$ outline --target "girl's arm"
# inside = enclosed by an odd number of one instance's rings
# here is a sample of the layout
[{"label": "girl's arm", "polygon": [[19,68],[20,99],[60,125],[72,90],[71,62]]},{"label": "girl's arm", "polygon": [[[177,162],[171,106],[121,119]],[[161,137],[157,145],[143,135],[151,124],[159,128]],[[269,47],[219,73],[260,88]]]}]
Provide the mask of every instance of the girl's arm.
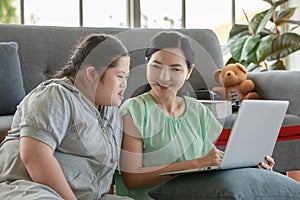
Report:
[{"label": "girl's arm", "polygon": [[35,139],[28,137],[22,137],[20,141],[20,156],[27,170],[33,181],[43,184],[48,186],[58,193],[63,199],[71,200],[76,199],[76,197],[69,185],[57,160],[53,155],[53,151],[50,146]]},{"label": "girl's arm", "polygon": [[142,167],[143,151],[143,141],[141,135],[139,131],[134,124],[130,114],[128,114],[123,117],[124,123],[124,130],[122,146],[121,165],[122,173],[124,182],[128,189],[134,189],[139,188],[150,187],[155,186],[163,182],[172,178],[172,176],[160,176],[159,174],[166,172],[172,171],[183,170],[214,165],[219,165],[223,156],[223,152],[216,149],[217,148],[212,149],[209,153],[202,157],[191,160],[176,163],[162,166]]}]

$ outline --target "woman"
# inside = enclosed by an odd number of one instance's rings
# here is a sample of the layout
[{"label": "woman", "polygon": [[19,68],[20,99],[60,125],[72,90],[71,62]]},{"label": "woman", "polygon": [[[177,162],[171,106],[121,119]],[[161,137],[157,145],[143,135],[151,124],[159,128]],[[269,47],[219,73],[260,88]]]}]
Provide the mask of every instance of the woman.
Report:
[{"label": "woman", "polygon": [[127,84],[130,60],[127,50],[116,37],[103,34],[90,34],[79,43],[64,70],[58,73],[55,78],[42,83],[25,97],[18,107],[14,117],[10,133],[2,143],[0,149],[0,199],[85,199],[113,199],[118,197],[106,195],[110,189],[113,175],[118,162],[121,139],[122,122],[117,108],[121,103]]},{"label": "woman", "polygon": [[[117,189],[117,193],[121,195],[128,195],[136,199],[152,199],[148,196],[148,192],[152,187],[172,178],[167,176],[158,175],[165,172],[203,167],[220,164],[224,153],[216,148],[213,144],[221,133],[222,127],[210,110],[195,99],[190,97],[177,95],[179,90],[189,78],[194,68],[194,54],[189,41],[185,35],[177,32],[160,32],[151,39],[147,47],[146,53],[147,65],[147,79],[151,88],[149,92],[127,100],[121,107],[121,112],[123,117],[124,127],[121,161],[122,176],[125,186],[122,182],[121,176],[116,176]],[[260,163],[258,167],[270,169],[274,164],[274,159],[267,157],[268,164]]]}]

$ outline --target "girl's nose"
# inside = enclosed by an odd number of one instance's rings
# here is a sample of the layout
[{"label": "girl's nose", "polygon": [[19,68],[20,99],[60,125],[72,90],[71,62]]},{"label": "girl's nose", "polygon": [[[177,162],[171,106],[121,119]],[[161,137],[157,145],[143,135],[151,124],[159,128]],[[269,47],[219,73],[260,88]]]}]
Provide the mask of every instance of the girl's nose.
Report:
[{"label": "girl's nose", "polygon": [[123,78],[121,82],[120,87],[125,88],[127,87],[127,78]]}]

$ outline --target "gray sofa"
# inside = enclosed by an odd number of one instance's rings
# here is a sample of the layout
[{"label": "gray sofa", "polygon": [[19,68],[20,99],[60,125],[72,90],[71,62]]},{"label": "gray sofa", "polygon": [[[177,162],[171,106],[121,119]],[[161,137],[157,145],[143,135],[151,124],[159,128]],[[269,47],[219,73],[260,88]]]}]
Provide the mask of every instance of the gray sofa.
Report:
[{"label": "gray sofa", "polygon": [[[131,97],[135,90],[146,83],[145,72],[145,62],[143,54],[146,42],[156,33],[163,29],[138,29],[116,28],[87,28],[63,27],[12,25],[0,24],[0,42],[16,42],[18,46],[18,53],[21,71],[14,72],[10,71],[7,75],[2,70],[0,76],[4,77],[6,81],[12,77],[20,79],[10,81],[9,85],[1,80],[0,85],[2,92],[0,90],[1,99],[13,99],[14,91],[18,91],[18,101],[40,83],[45,80],[50,78],[57,70],[65,65],[74,45],[81,38],[85,35],[91,33],[104,33],[117,35],[123,41],[130,51],[132,57],[131,62],[131,66],[130,77],[128,81],[128,88],[125,94],[125,98]],[[271,71],[260,73],[249,73],[249,78],[253,80],[256,86],[255,90],[265,99],[286,99],[290,101],[289,109],[283,124],[288,133],[276,145],[273,156],[276,162],[275,170],[284,174],[287,170],[300,169],[300,104],[300,84],[299,80],[300,76],[300,71]],[[216,36],[211,30],[205,29],[176,29],[188,35],[193,39],[193,43],[196,55],[196,69],[193,73],[187,87],[197,90],[202,89],[210,89],[215,86],[217,86],[212,77],[213,71],[224,66],[223,59],[219,43]],[[6,113],[1,112],[0,121],[0,137],[5,135],[10,126],[14,111],[10,110]],[[227,119],[223,129],[230,129],[235,117],[234,115]],[[0,107],[6,107],[3,103]]]}]

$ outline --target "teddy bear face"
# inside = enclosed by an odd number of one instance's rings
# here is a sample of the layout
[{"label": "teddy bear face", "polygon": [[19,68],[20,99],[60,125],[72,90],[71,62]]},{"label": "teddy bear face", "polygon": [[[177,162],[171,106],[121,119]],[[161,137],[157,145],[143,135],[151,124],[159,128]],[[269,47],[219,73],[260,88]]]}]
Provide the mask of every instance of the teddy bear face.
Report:
[{"label": "teddy bear face", "polygon": [[239,65],[236,64],[232,64],[227,66],[221,71],[219,78],[219,82],[222,83],[223,86],[227,87],[237,85],[243,82],[247,78],[246,71],[239,66]]}]

